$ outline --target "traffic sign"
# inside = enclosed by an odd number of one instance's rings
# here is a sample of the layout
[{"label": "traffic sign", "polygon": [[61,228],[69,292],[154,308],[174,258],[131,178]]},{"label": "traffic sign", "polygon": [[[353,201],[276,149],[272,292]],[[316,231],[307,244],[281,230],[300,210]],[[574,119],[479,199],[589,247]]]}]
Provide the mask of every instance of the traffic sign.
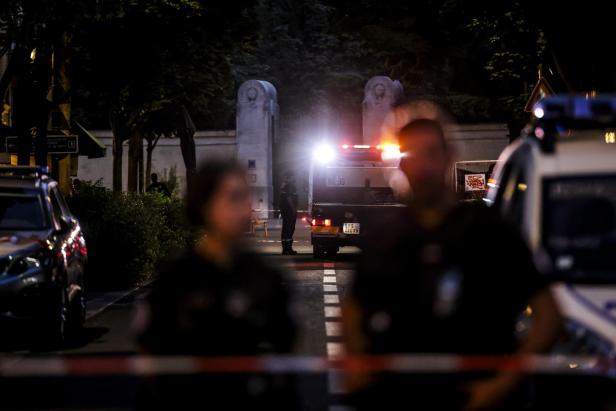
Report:
[{"label": "traffic sign", "polygon": [[[49,154],[71,154],[78,153],[79,148],[77,135],[47,135],[47,149]],[[14,136],[10,136],[6,138],[6,152],[14,154],[18,152],[18,137]],[[33,138],[32,144],[31,153],[35,153],[35,142]]]}]

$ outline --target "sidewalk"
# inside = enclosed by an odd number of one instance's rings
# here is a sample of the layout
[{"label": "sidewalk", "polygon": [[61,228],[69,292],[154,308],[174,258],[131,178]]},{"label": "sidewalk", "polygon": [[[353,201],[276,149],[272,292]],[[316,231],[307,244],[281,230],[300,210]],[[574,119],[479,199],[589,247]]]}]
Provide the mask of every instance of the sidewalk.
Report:
[{"label": "sidewalk", "polygon": [[[266,237],[263,229],[258,227],[254,235],[249,235],[249,243],[254,246],[259,253],[268,254],[281,254],[281,239],[282,219],[270,219],[268,222],[268,236]],[[296,223],[296,230],[294,236],[294,242],[293,247],[298,253],[307,254],[312,254],[312,246],[310,242],[310,225],[301,219],[298,219]]]},{"label": "sidewalk", "polygon": [[86,321],[98,315],[119,301],[135,293],[148,285],[146,283],[127,290],[103,292],[94,292],[90,293],[86,292],[85,298],[86,304]]}]

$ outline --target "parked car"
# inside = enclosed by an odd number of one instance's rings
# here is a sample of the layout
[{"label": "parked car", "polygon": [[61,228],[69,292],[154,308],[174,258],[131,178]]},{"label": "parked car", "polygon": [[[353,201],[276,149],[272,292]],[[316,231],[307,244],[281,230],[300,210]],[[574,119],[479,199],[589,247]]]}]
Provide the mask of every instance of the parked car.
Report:
[{"label": "parked car", "polygon": [[87,248],[79,223],[69,210],[56,182],[48,176],[46,168],[34,167],[5,167],[0,167],[0,317],[29,323],[34,333],[41,337],[40,341],[55,343],[61,342],[68,331],[80,328],[85,320],[84,281],[84,271],[87,261]]}]

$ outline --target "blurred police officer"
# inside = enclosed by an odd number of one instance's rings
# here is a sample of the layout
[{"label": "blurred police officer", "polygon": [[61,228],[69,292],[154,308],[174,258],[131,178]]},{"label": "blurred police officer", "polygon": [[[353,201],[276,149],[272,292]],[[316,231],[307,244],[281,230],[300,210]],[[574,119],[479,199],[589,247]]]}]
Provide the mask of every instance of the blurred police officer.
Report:
[{"label": "blurred police officer", "polygon": [[292,248],[297,216],[298,200],[297,191],[295,183],[295,178],[293,172],[288,172],[284,175],[284,179],[280,193],[280,209],[282,220],[282,229],[281,233],[282,251],[282,255],[294,255],[298,253]]},{"label": "blurred police officer", "polygon": [[[210,163],[202,166],[193,179],[187,195],[188,216],[193,224],[203,229],[203,234],[194,247],[189,248],[184,254],[161,266],[146,301],[140,305],[136,321],[139,334],[139,344],[146,353],[157,355],[242,356],[252,356],[270,353],[287,354],[292,350],[295,334],[295,327],[290,315],[289,294],[282,274],[267,265],[259,256],[246,250],[243,246],[244,231],[251,218],[250,193],[244,170],[234,163]],[[272,376],[225,373],[216,375],[158,378],[150,386],[149,394],[141,397],[143,409],[286,409],[293,409],[292,394],[286,379]]]},{"label": "blurred police officer", "polygon": [[[407,219],[387,223],[385,231],[366,253],[359,266],[343,315],[348,351],[353,354],[430,353],[452,353],[464,355],[504,355],[516,353],[538,353],[550,347],[559,329],[559,317],[556,306],[545,281],[536,270],[528,250],[516,230],[505,223],[491,210],[482,206],[459,203],[447,180],[451,167],[452,154],[440,122],[418,118],[398,132],[402,155],[400,168],[409,183]],[[509,397],[519,384],[520,374],[511,373],[492,373],[481,378],[461,382],[441,375],[437,379],[353,374],[348,379],[349,388],[355,391],[359,409],[380,409],[385,400],[397,404],[398,409],[463,409],[472,410],[495,409],[506,403],[513,408],[520,407]],[[532,307],[533,326],[522,342],[515,338],[515,322],[528,305]]]}]

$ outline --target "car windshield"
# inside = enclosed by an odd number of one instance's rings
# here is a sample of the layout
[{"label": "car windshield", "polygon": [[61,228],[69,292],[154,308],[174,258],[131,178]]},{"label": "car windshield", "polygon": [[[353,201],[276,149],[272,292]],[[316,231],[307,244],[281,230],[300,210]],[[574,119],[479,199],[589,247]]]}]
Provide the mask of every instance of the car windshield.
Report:
[{"label": "car windshield", "polygon": [[0,230],[35,230],[44,229],[46,225],[43,208],[40,197],[37,191],[25,189],[12,189],[4,188],[0,190]]},{"label": "car windshield", "polygon": [[612,257],[616,246],[616,176],[586,176],[584,177],[551,179],[545,182],[544,190],[543,225],[543,244],[552,260],[555,274],[575,280],[586,281],[616,281],[616,260]]}]

